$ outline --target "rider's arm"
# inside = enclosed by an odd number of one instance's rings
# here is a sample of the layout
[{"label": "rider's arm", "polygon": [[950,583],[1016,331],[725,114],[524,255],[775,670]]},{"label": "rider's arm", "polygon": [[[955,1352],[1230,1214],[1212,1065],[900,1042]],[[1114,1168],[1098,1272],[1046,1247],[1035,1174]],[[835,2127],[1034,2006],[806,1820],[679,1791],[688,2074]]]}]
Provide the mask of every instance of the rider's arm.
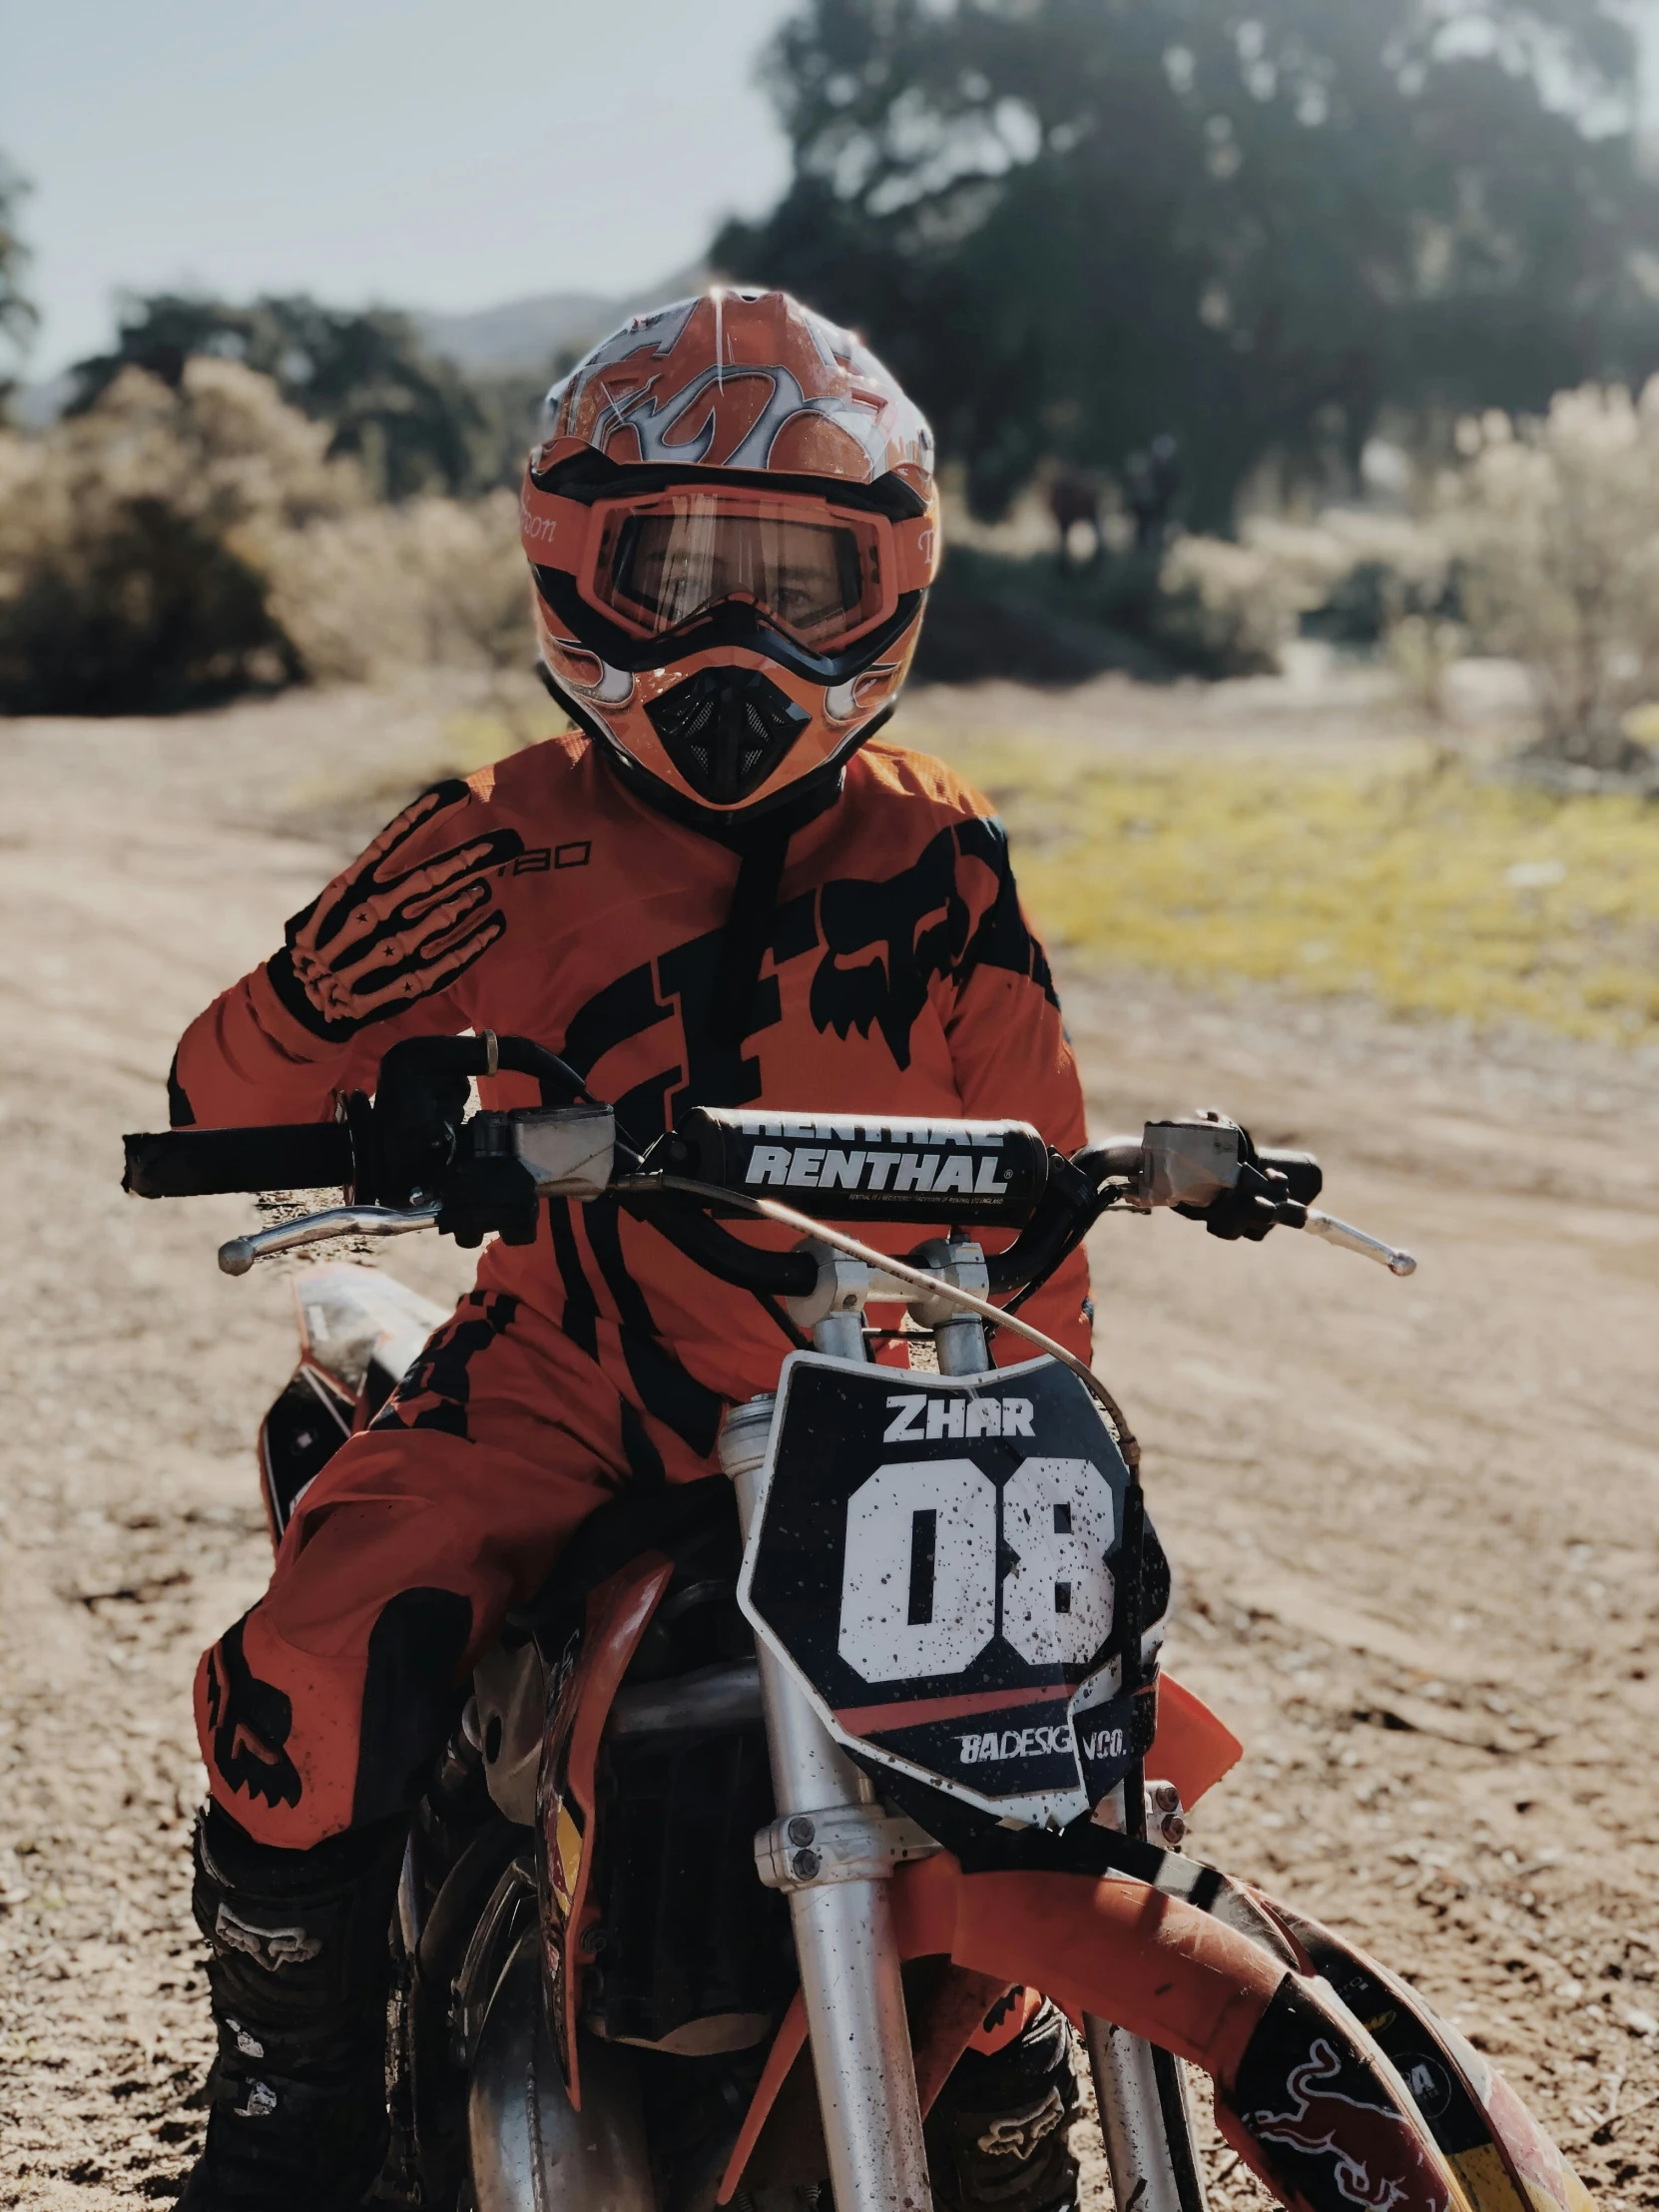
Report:
[{"label": "rider's arm", "polygon": [[328,1118],[339,1091],[371,1085],[380,1056],[402,1034],[461,1030],[470,1024],[465,977],[506,931],[498,885],[524,844],[487,805],[487,779],[441,783],[415,801],[286,927],[283,946],[199,1015],[180,1042],[169,1084],[173,1121],[225,1126]]},{"label": "rider's arm", "polygon": [[[956,972],[953,1001],[946,1024],[959,1095],[966,1113],[975,1118],[1017,1118],[1034,1124],[1051,1146],[1071,1155],[1087,1140],[1079,1073],[1064,1029],[1046,958],[1019,905],[1000,825],[982,819],[974,828],[996,885]],[[1021,1308],[1022,1315],[1082,1358],[1091,1352],[1087,1256],[1079,1250]],[[1030,1348],[1005,1330],[993,1342],[999,1365],[1030,1357]],[[1012,1238],[987,1232],[987,1249],[1001,1250]]]}]

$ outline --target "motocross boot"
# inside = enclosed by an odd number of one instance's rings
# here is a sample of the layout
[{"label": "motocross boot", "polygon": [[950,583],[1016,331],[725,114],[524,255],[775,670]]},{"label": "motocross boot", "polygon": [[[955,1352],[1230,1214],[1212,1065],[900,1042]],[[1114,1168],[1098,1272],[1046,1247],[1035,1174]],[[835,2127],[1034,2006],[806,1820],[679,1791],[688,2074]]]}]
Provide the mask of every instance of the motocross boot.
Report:
[{"label": "motocross boot", "polygon": [[327,1840],[307,1852],[259,1845],[216,1804],[198,1817],[193,1912],[211,1949],[208,1973],[219,2047],[207,2084],[210,2107],[206,2147],[183,2193],[182,2212],[342,2212],[359,2203],[379,2172],[386,2146],[385,2024],[390,1962],[388,1935],[406,1828],[401,1819]]},{"label": "motocross boot", "polygon": [[927,2117],[925,2132],[935,2202],[947,2212],[1055,2212],[1076,2204],[1078,2168],[1069,2146],[1068,2129],[1077,2112],[1078,2094],[1071,2062],[1071,2035],[1065,2017],[1052,2002],[1045,2002],[1016,2039],[995,2053],[965,2052],[951,2073]]}]

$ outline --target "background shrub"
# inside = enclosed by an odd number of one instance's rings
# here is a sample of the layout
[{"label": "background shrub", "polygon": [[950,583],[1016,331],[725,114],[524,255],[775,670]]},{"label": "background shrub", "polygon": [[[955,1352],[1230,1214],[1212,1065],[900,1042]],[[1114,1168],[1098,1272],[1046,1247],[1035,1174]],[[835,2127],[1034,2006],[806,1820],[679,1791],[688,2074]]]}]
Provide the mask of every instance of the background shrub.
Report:
[{"label": "background shrub", "polygon": [[139,368],[126,367],[88,408],[35,437],[0,431],[0,713],[171,712],[302,678],[366,678],[415,664],[499,669],[531,659],[525,573],[511,493],[469,502],[430,497],[394,507],[372,503],[361,464],[329,455],[333,432],[283,402],[273,380],[239,363],[200,355],[184,363],[176,385]]},{"label": "background shrub", "polygon": [[1624,732],[1629,711],[1659,696],[1659,378],[1634,399],[1626,389],[1589,385],[1557,395],[1544,418],[1513,418],[1493,410],[1459,428],[1462,465],[1443,471],[1436,487],[1436,526],[1462,562],[1462,596],[1472,635],[1483,649],[1522,660],[1532,677],[1542,725],[1542,751],[1560,761],[1601,771],[1639,768],[1648,756]]}]

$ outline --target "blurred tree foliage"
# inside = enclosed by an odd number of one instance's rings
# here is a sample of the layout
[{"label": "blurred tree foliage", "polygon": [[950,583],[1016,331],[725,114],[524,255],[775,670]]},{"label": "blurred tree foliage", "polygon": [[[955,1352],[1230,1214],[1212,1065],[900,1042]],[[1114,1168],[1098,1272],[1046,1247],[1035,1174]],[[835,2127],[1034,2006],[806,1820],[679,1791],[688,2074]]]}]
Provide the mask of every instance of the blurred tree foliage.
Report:
[{"label": "blurred tree foliage", "polygon": [[1615,0],[809,0],[775,44],[766,70],[794,147],[795,181],[770,217],[726,226],[713,254],[738,276],[783,283],[864,331],[932,413],[945,454],[963,461],[975,510],[995,516],[1045,457],[1110,469],[1160,431],[1180,437],[1194,520],[1226,526],[1241,479],[1266,454],[1354,461],[1382,409],[1537,408],[1558,388],[1619,371],[1637,378],[1659,362],[1659,196],[1635,160],[1635,45]]},{"label": "blurred tree foliage", "polygon": [[160,294],[131,300],[122,316],[114,351],[78,363],[72,413],[89,409],[127,366],[140,367],[177,389],[190,358],[230,358],[275,379],[284,400],[333,430],[330,455],[356,458],[377,495],[396,502],[429,493],[469,494],[517,479],[530,440],[543,383],[533,376],[471,377],[425,350],[409,317],[387,310],[341,311],[302,296],[263,297],[246,306],[176,294]]},{"label": "blurred tree foliage", "polygon": [[272,382],[233,362],[195,358],[172,387],[134,367],[119,375],[92,407],[35,435],[0,431],[0,714],[164,712],[211,702],[258,683],[279,684],[300,674],[300,661],[269,609],[266,573],[270,543],[361,501],[360,475],[353,462],[327,460],[328,429],[283,406]]},{"label": "blurred tree foliage", "polygon": [[[0,153],[0,335],[20,350],[27,341],[37,320],[36,310],[23,288],[28,255],[14,224],[17,206],[28,188]],[[0,374],[0,420],[4,419],[7,398],[13,381]]]},{"label": "blurred tree foliage", "polygon": [[519,718],[514,672],[527,674],[535,652],[515,492],[502,488],[483,498],[415,497],[393,505],[374,497],[356,458],[332,454],[333,428],[285,403],[273,379],[236,360],[198,353],[185,360],[174,383],[129,364],[88,407],[30,433],[0,428],[0,715],[169,713],[299,680],[371,680],[439,666],[481,677],[493,711]]}]

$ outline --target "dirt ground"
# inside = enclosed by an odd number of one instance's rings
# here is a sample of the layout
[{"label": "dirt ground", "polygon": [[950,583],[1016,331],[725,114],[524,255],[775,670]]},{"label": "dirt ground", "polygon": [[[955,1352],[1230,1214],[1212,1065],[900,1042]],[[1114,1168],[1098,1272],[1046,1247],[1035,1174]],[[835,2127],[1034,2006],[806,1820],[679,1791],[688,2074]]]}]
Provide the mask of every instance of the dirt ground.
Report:
[{"label": "dirt ground", "polygon": [[[1385,1023],[1355,1005],[1185,995],[1148,978],[1061,975],[1098,1132],[1211,1103],[1325,1159],[1331,1209],[1418,1252],[1411,1282],[1285,1233],[1259,1248],[1221,1246],[1174,1217],[1108,1222],[1097,1245],[1098,1362],[1144,1440],[1150,1500],[1179,1577],[1168,1662],[1246,1738],[1247,1761],[1196,1813],[1193,1847],[1352,1931],[1423,1987],[1516,2081],[1610,2205],[1659,2203],[1659,1787],[1644,1760],[1659,1718],[1659,1066],[1582,1047]],[[257,1594],[268,1561],[250,1448],[259,1416],[292,1363],[283,1276],[220,1277],[213,1248],[249,1216],[236,1199],[150,1207],[120,1195],[120,1132],[161,1123],[170,1047],[188,1016],[260,955],[410,772],[439,765],[443,709],[337,694],[162,724],[0,724],[0,1243],[9,1321],[0,1351],[0,2202],[86,2211],[175,2195],[201,2120],[191,2100],[208,2044],[188,1896],[188,1826],[201,1789],[187,1701],[196,1650]],[[1266,689],[1200,705],[1103,687],[1062,710],[1109,741],[1389,743]],[[910,720],[920,743],[958,719],[1049,711],[1027,701],[931,694]],[[464,1256],[410,1239],[390,1264],[433,1296],[464,1280]]]}]

